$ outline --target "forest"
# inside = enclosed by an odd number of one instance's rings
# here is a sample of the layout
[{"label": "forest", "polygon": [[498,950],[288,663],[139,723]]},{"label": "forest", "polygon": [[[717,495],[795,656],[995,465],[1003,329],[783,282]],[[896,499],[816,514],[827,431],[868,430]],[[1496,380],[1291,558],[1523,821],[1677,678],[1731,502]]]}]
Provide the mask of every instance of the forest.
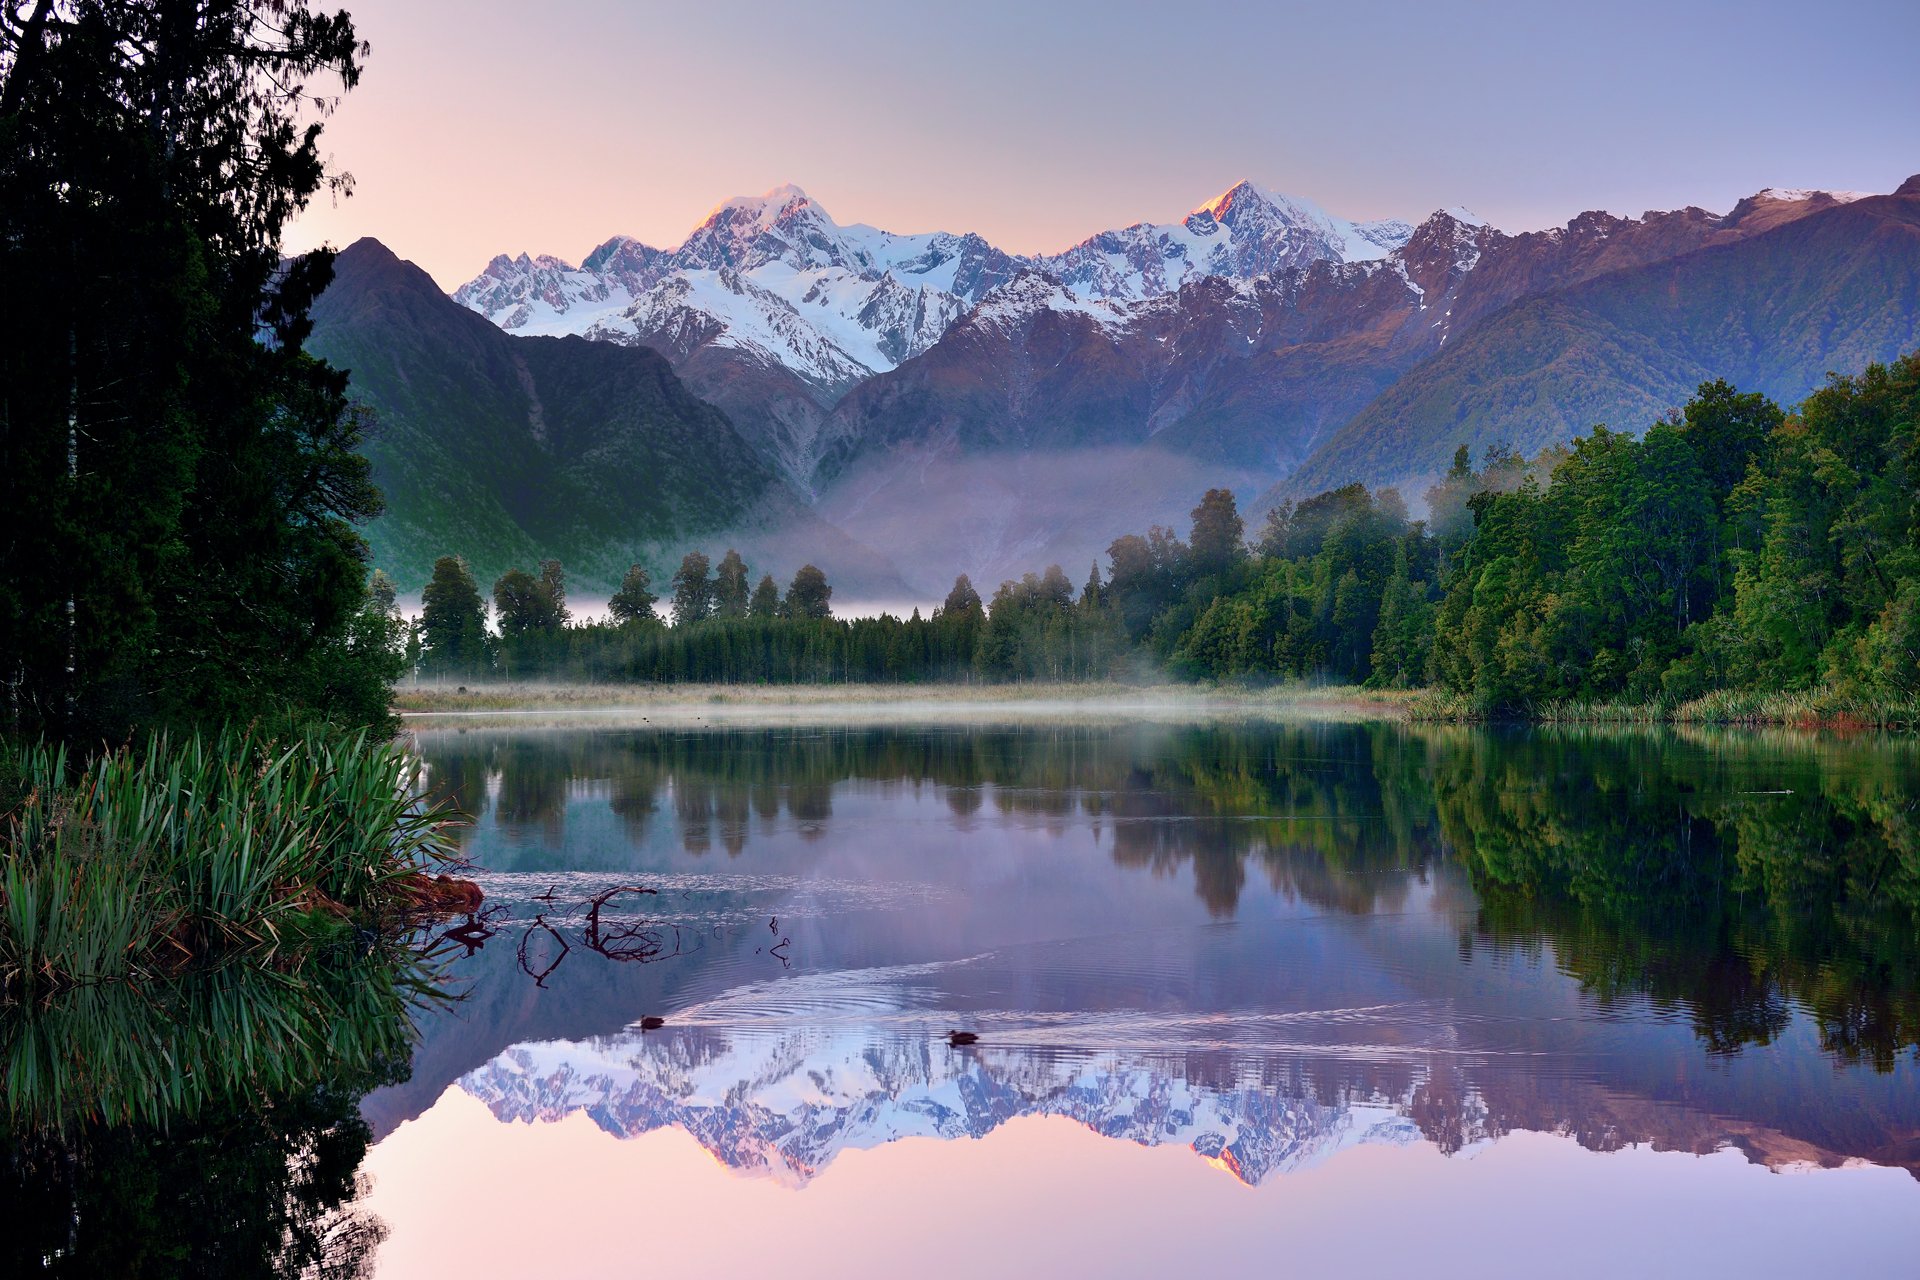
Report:
[{"label": "forest", "polygon": [[1702,704],[1737,713],[1757,696],[1901,715],[1920,692],[1920,352],[1851,376],[1835,375],[1793,412],[1717,380],[1637,436],[1605,427],[1529,458],[1495,446],[1475,460],[1463,446],[1416,518],[1400,493],[1353,484],[1273,508],[1250,535],[1230,490],[1209,490],[1194,509],[1186,536],[1161,525],[1116,539],[1078,588],[1058,564],[1004,583],[985,601],[964,574],[932,614],[835,619],[826,575],[809,564],[784,589],[728,551],[717,564],[693,551],[672,576],[663,620],[647,569],[630,568],[605,621],[573,622],[559,563],[503,574],[487,601],[458,557],[440,559],[408,640],[407,667],[430,677],[775,683],[1130,679],[1160,671],[1188,681],[1308,681],[1430,691],[1423,705],[1454,715],[1543,715]]}]

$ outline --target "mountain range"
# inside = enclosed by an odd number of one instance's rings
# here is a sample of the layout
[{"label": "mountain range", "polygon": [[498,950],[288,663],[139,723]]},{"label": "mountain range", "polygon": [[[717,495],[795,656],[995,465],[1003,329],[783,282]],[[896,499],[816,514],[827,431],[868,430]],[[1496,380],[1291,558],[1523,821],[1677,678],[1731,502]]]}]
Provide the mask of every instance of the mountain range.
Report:
[{"label": "mountain range", "polygon": [[1768,189],[1719,214],[1693,207],[1626,218],[1593,211],[1551,230],[1508,235],[1459,208],[1420,220],[1355,223],[1244,181],[1180,219],[1101,232],[1055,255],[1010,255],[973,233],[900,234],[836,222],[798,187],[723,203],[672,250],[616,236],[576,266],[553,257],[500,256],[448,298],[416,271],[407,306],[365,301],[367,288],[393,289],[401,263],[367,242],[348,249],[317,317],[314,349],[346,367],[383,426],[374,459],[391,504],[373,539],[405,586],[416,585],[430,545],[465,552],[481,566],[558,553],[592,582],[609,582],[629,555],[663,567],[682,546],[734,537],[756,546],[778,572],[813,558],[855,597],[932,599],[962,570],[988,583],[1051,560],[1084,564],[1120,533],[1182,518],[1204,487],[1227,484],[1252,508],[1355,480],[1399,486],[1414,502],[1460,444],[1538,449],[1602,423],[1638,430],[1713,376],[1795,402],[1825,376],[1920,345],[1920,179],[1887,196]]}]

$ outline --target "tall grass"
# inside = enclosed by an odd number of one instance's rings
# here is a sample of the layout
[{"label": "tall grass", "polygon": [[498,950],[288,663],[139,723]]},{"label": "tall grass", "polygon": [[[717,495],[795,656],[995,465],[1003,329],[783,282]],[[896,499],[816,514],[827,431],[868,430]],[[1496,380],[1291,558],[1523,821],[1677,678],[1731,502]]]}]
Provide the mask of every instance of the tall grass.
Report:
[{"label": "tall grass", "polygon": [[449,809],[427,805],[418,794],[418,762],[396,744],[364,733],[348,737],[315,730],[278,742],[246,729],[175,739],[156,734],[141,750],[122,749],[80,766],[60,747],[33,746],[0,763],[18,799],[0,821],[0,992],[15,996],[44,988],[115,980],[240,948],[271,951],[292,938],[347,921],[366,923],[393,909],[399,880],[452,856]]}]

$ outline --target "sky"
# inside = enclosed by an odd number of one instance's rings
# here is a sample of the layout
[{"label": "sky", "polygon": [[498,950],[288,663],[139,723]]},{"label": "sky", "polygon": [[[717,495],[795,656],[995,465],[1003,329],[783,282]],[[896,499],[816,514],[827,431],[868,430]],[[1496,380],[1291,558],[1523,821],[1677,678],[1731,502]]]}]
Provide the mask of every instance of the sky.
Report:
[{"label": "sky", "polygon": [[376,236],[452,289],[501,252],[551,253],[574,262],[615,233],[672,247],[723,199],[796,182],[840,223],[864,222],[898,232],[975,231],[1009,252],[1056,251],[1107,227],[1175,219],[1243,177],[1354,219],[1419,218],[1439,207],[1464,205],[1508,231],[1545,227],[1597,207],[1624,214],[1695,204],[1720,211],[1764,186],[1889,191],[1920,168],[1920,0],[1570,4],[1361,0],[1307,5],[976,0],[968,4],[624,2],[618,0],[350,0],[355,24],[371,48],[363,79],[328,118],[321,148],[355,179],[350,199],[320,198],[292,228],[290,249]]}]

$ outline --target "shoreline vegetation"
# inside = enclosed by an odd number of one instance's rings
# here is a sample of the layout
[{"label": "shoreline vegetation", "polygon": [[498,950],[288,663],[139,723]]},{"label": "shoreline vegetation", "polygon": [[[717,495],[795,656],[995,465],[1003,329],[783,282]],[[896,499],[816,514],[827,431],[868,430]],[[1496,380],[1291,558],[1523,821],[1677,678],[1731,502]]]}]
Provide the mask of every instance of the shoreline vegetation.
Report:
[{"label": "shoreline vegetation", "polygon": [[396,686],[394,707],[404,722],[460,717],[639,715],[644,722],[683,726],[706,721],[830,718],[842,719],[1091,717],[1395,720],[1419,724],[1691,725],[1836,731],[1920,729],[1920,703],[1873,703],[1822,690],[1767,694],[1722,691],[1682,702],[1667,699],[1595,701],[1569,700],[1490,713],[1463,697],[1435,689],[1386,689],[1352,685],[1291,684],[1262,687],[1166,682],[1161,683],[1077,682],[791,685],[624,683],[580,684],[540,682],[463,685],[415,683]]},{"label": "shoreline vegetation", "polygon": [[1004,583],[986,600],[965,574],[927,615],[835,618],[825,574],[805,565],[784,594],[730,550],[717,563],[690,551],[672,577],[670,604],[656,596],[647,566],[634,564],[609,603],[610,621],[574,621],[567,607],[567,575],[556,560],[502,574],[488,600],[459,556],[441,557],[408,632],[403,667],[417,680],[470,685],[817,687],[886,701],[901,686],[918,698],[1033,697],[999,692],[1026,686],[1120,688],[1184,680],[1200,699],[1228,689],[1352,686],[1407,695],[1408,715],[1431,720],[1748,723],[1909,729],[1920,721],[1920,351],[1852,377],[1835,375],[1789,415],[1764,397],[1715,381],[1637,436],[1604,428],[1528,459],[1495,445],[1475,460],[1463,445],[1416,520],[1399,493],[1354,484],[1272,508],[1250,536],[1230,490],[1210,489],[1195,507],[1186,539],[1164,526],[1117,538],[1079,587],[1058,564]]},{"label": "shoreline vegetation", "polygon": [[282,740],[243,730],[150,739],[83,762],[58,745],[0,751],[0,1004],[80,987],[168,976],[236,957],[280,968],[297,964],[302,953],[352,937],[398,937],[425,915],[471,908],[477,888],[433,873],[458,859],[451,832],[457,812],[420,799],[420,761],[401,744],[369,731],[348,735],[311,729]]},{"label": "shoreline vegetation", "polygon": [[1643,700],[1564,699],[1496,714],[1475,706],[1467,696],[1429,689],[1416,692],[1403,703],[1410,721],[1425,723],[1515,723],[1535,725],[1697,725],[1839,731],[1920,729],[1920,702],[1885,703],[1852,697],[1827,689],[1769,693],[1721,690],[1683,701],[1659,696]]},{"label": "shoreline vegetation", "polygon": [[408,684],[395,688],[395,708],[404,719],[453,715],[592,712],[641,712],[673,722],[755,715],[964,713],[1051,714],[1221,714],[1273,712],[1299,716],[1381,719],[1400,718],[1412,695],[1405,691],[1367,689],[1356,686],[1280,686],[1264,689],[1214,689],[1179,683],[1130,684],[1114,681],[1023,682],[1019,683],[838,684],[508,683],[466,685]]}]

